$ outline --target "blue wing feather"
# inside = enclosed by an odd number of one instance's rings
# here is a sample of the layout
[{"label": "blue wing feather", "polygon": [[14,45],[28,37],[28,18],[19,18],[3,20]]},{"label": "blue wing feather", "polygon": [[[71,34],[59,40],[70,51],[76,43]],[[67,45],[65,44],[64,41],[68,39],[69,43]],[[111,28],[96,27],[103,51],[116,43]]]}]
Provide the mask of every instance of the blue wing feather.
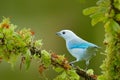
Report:
[{"label": "blue wing feather", "polygon": [[71,49],[76,48],[80,48],[85,49],[89,47],[98,47],[96,45],[85,41],[75,40],[76,39],[69,41],[68,44],[68,48]]}]

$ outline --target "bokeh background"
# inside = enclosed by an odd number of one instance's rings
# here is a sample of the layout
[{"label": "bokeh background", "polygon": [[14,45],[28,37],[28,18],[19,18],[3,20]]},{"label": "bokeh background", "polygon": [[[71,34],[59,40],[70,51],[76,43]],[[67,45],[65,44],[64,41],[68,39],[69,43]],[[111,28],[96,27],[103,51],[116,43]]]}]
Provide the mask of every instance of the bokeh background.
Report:
[{"label": "bokeh background", "polygon": [[[56,35],[56,32],[61,30],[64,29],[69,29],[73,31],[79,36],[86,40],[96,44],[102,47],[105,47],[103,46],[104,34],[104,28],[102,24],[98,24],[94,27],[92,27],[90,22],[91,20],[88,16],[84,16],[82,12],[83,12],[83,9],[95,5],[97,0],[1,0],[0,3],[0,19],[1,21],[3,16],[8,17],[10,17],[12,23],[18,25],[18,29],[27,28],[31,28],[35,33],[36,39],[42,39],[44,44],[42,48],[48,51],[52,51],[58,54],[64,54],[68,59],[70,61],[74,60],[75,58],[72,57],[68,52],[65,46],[65,41],[61,38]],[[45,71],[44,75],[40,75],[38,71],[38,66],[39,64],[34,63],[34,60],[32,63],[29,70],[26,71],[24,68],[21,70],[19,70],[19,60],[18,62],[14,69],[11,68],[11,65],[4,61],[0,64],[0,80],[45,80],[44,78],[45,76],[48,77],[48,80],[52,80],[56,75],[56,74],[53,70],[49,70]],[[100,74],[101,69],[98,67],[102,64],[102,60],[104,59],[104,56],[97,54],[97,56],[91,59],[89,67],[90,68],[94,69],[95,73],[96,74]],[[82,61],[77,63],[74,65],[78,65],[82,68],[85,68],[85,63],[86,62]]]}]

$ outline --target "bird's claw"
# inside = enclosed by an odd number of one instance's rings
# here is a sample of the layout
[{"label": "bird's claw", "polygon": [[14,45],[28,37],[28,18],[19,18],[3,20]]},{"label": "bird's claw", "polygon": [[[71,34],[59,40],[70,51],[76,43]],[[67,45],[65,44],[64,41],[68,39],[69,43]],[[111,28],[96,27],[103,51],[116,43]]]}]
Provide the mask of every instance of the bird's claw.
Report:
[{"label": "bird's claw", "polygon": [[70,62],[69,64],[73,67],[74,67],[74,64]]}]

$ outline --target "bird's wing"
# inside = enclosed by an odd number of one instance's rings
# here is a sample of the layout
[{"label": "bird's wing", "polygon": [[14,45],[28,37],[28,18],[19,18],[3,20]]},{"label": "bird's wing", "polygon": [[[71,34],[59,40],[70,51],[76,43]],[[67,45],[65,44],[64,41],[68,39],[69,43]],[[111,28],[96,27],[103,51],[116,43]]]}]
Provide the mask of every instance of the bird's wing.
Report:
[{"label": "bird's wing", "polygon": [[68,42],[68,48],[71,49],[78,48],[85,49],[91,47],[98,47],[96,45],[83,40],[82,41],[78,39],[74,39]]}]

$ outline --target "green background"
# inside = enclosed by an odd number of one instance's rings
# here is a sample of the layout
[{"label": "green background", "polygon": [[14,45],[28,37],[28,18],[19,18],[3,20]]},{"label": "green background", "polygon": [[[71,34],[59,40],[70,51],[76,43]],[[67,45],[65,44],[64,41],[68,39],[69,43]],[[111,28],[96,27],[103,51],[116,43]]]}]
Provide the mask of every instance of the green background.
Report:
[{"label": "green background", "polygon": [[[56,35],[56,32],[61,30],[64,29],[69,29],[76,33],[79,36],[88,41],[103,47],[104,33],[104,28],[102,24],[98,24],[94,27],[92,27],[90,22],[91,20],[88,16],[84,16],[82,12],[83,12],[83,9],[95,5],[97,0],[1,0],[0,3],[0,19],[1,21],[3,16],[8,17],[10,17],[12,23],[16,25],[18,25],[18,29],[27,28],[31,28],[35,33],[36,39],[42,39],[44,44],[43,45],[42,49],[46,49],[45,50],[54,52],[58,54],[64,54],[68,59],[70,61],[74,60],[75,58],[72,57],[68,52],[65,46],[65,41]],[[49,70],[45,71],[44,75],[40,75],[38,71],[38,68],[39,64],[36,64],[34,60],[32,63],[30,69],[26,71],[23,66],[23,70],[19,70],[19,60],[16,66],[12,69],[10,64],[6,63],[8,62],[3,61],[0,65],[0,80],[45,80],[44,77],[45,76],[49,78],[48,80],[52,80],[56,75],[56,74],[53,70]],[[100,74],[100,70],[101,71],[99,67],[102,62],[102,61],[104,58],[105,57],[97,53],[97,56],[91,59],[89,67],[90,68],[94,69],[95,73],[96,74]],[[85,64],[84,61],[82,61],[75,64],[76,65],[80,66],[81,68],[85,68]]]}]

